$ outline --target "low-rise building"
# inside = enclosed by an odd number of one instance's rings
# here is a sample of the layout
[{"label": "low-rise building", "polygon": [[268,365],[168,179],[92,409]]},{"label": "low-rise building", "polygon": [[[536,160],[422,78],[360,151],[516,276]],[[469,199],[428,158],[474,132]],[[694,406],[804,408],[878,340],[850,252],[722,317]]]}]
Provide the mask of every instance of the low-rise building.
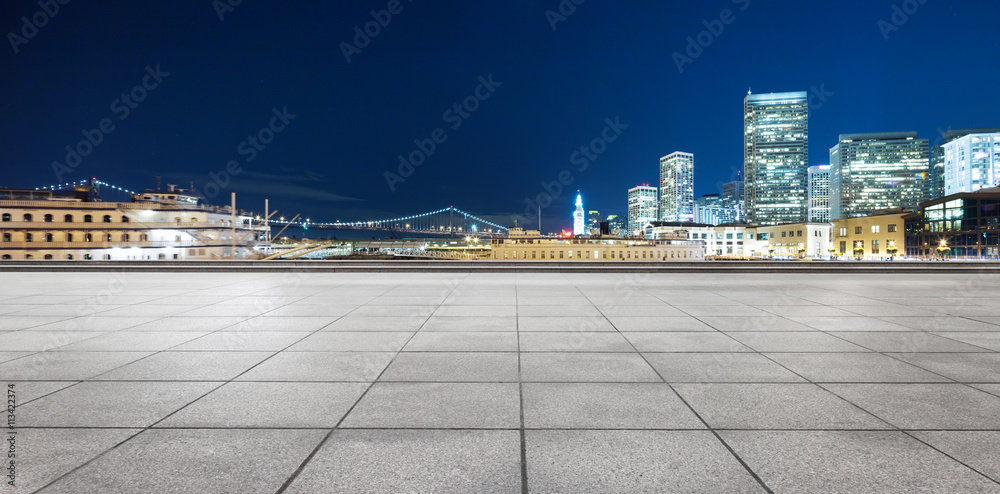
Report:
[{"label": "low-rise building", "polygon": [[611,260],[634,261],[695,261],[704,259],[703,249],[700,243],[689,241],[682,235],[675,235],[670,238],[655,239],[594,236],[580,236],[558,237],[542,236],[538,230],[525,230],[520,227],[511,227],[506,238],[491,238],[491,260],[575,261],[592,261]]},{"label": "low-rise building", "polygon": [[832,246],[837,257],[858,257],[871,260],[883,260],[895,257],[905,256],[904,247],[906,243],[905,230],[906,218],[914,214],[910,211],[898,209],[879,211],[869,216],[839,219],[832,222]]},{"label": "low-rise building", "polygon": [[914,214],[905,217],[906,253],[907,257],[926,259],[940,257],[939,246],[949,258],[970,259],[1000,259],[1000,188],[989,188],[971,192],[965,192],[949,195],[920,204],[921,210]]},{"label": "low-rise building", "polygon": [[657,238],[678,232],[683,233],[689,240],[701,242],[706,256],[732,257],[788,257],[823,258],[829,256],[830,223],[808,223],[801,223],[767,226],[734,223],[718,225],[672,223],[650,224],[649,233],[650,238]]}]

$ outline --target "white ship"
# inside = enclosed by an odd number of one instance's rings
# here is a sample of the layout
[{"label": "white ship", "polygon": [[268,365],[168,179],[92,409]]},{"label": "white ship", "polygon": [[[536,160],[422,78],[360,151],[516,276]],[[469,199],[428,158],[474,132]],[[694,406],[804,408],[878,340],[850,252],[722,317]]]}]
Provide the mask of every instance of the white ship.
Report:
[{"label": "white ship", "polygon": [[258,241],[263,241],[269,232],[266,222],[250,213],[233,209],[229,206],[216,206],[205,204],[202,197],[191,191],[168,186],[167,190],[150,190],[131,194],[130,202],[107,202],[100,200],[100,183],[95,180],[57,190],[0,189],[0,260],[44,259],[75,260],[202,260],[252,258]]}]

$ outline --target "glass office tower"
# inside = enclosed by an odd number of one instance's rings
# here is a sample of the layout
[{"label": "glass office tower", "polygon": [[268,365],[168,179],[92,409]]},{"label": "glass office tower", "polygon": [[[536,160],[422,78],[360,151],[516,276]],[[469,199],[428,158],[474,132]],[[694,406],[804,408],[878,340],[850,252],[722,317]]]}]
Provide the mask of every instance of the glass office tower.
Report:
[{"label": "glass office tower", "polygon": [[744,103],[745,197],[747,221],[763,225],[773,225],[806,221],[808,142],[808,92],[789,92],[787,93],[753,94],[747,96]]},{"label": "glass office tower", "polygon": [[829,151],[832,166],[830,184],[831,191],[830,204],[832,219],[868,216],[879,210],[899,207],[914,208],[927,199],[928,188],[929,154],[928,140],[918,138],[916,132],[896,132],[892,133],[852,134],[841,135],[838,144]]},{"label": "glass office tower", "polygon": [[831,222],[830,205],[830,165],[817,165],[809,167],[807,172],[808,178],[808,221],[813,222]]},{"label": "glass office tower", "polygon": [[694,158],[693,154],[677,151],[660,159],[660,197],[659,212],[661,221],[680,222],[689,222],[694,221],[694,212],[693,173]]},{"label": "glass office tower", "polygon": [[658,217],[657,212],[657,187],[645,185],[640,185],[628,190],[628,234],[630,235],[634,232],[643,228],[647,222],[656,221]]}]

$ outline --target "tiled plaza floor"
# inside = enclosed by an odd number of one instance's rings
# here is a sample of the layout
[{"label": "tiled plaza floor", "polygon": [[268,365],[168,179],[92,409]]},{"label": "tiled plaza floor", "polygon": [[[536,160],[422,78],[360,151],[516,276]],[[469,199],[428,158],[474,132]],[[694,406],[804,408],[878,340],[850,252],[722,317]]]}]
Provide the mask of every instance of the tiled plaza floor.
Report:
[{"label": "tiled plaza floor", "polygon": [[0,492],[103,493],[126,492],[476,492],[1000,492],[1000,277],[971,275],[701,274],[347,274],[1,273],[0,296],[0,382],[16,389],[16,486]]}]

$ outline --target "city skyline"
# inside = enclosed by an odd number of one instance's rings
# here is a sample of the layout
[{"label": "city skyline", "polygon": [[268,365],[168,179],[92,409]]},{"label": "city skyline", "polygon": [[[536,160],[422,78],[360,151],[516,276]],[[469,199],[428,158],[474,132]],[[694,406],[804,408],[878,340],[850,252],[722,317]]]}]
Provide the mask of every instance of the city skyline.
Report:
[{"label": "city skyline", "polygon": [[[107,117],[114,128],[63,178],[68,181],[94,176],[140,189],[152,186],[157,174],[169,183],[221,189],[214,202],[232,189],[247,203],[259,204],[266,195],[285,210],[332,219],[386,217],[454,205],[484,214],[527,217],[525,199],[543,198],[542,224],[568,229],[574,190],[584,190],[590,208],[622,215],[621,189],[657,179],[653,161],[676,148],[699,155],[694,197],[717,192],[742,170],[739,101],[746,92],[807,91],[810,105],[810,165],[820,164],[840,133],[915,130],[934,145],[949,128],[991,128],[998,101],[984,80],[956,81],[935,70],[920,71],[921,84],[912,84],[913,74],[890,69],[916,66],[913,61],[946,54],[936,39],[943,33],[965,46],[991,47],[984,12],[958,4],[926,4],[894,28],[891,6],[858,2],[803,7],[790,1],[764,5],[736,2],[696,5],[580,4],[562,21],[546,14],[559,11],[559,2],[506,6],[455,4],[453,9],[425,8],[406,2],[364,47],[346,48],[387,4],[374,2],[362,5],[311,5],[301,10],[246,4],[219,13],[210,6],[96,6],[86,12],[69,3],[23,43],[10,36],[0,59],[10,70],[1,87],[7,119],[0,130],[6,186],[31,186],[59,182],[53,163],[67,164],[65,148],[96,134]],[[29,4],[3,4],[2,31],[19,36],[39,7]],[[484,192],[460,186],[457,176],[487,179],[477,168],[511,170]],[[746,45],[765,53],[782,51],[783,59],[743,61]],[[783,35],[772,39],[752,27],[772,18]],[[856,73],[881,73],[876,82],[859,82]],[[727,25],[714,22],[726,8],[736,19]],[[249,33],[259,33],[258,41],[233,43]],[[240,173],[224,175],[231,160],[239,165]],[[946,56],[972,60],[978,50]],[[614,71],[598,62],[617,58]],[[562,189],[553,195],[543,185],[554,183]],[[396,173],[401,181],[387,181],[386,172]],[[129,50],[119,39],[137,40]],[[479,155],[486,160],[477,165],[468,159]],[[863,53],[843,60],[841,52]],[[920,99],[931,88],[935,98]],[[504,35],[519,31],[522,40]],[[559,182],[565,169],[569,184]]]}]

